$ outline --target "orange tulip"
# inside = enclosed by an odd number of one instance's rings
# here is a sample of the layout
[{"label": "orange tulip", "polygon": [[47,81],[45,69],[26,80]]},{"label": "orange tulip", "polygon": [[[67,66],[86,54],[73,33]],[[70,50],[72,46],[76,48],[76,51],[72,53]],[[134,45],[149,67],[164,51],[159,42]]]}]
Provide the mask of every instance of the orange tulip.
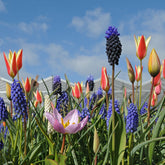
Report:
[{"label": "orange tulip", "polygon": [[23,50],[21,49],[17,52],[16,57],[16,63],[18,71],[22,68],[22,56]]},{"label": "orange tulip", "polygon": [[16,52],[15,52],[12,54],[11,50],[9,53],[9,58],[7,58],[5,53],[3,52],[4,57],[7,69],[9,76],[13,78],[16,76],[17,72],[16,57]]},{"label": "orange tulip", "polygon": [[148,64],[148,70],[151,76],[154,77],[158,75],[156,74],[159,74],[161,66],[159,58],[154,48],[153,48],[149,57]]},{"label": "orange tulip", "polygon": [[31,78],[28,78],[27,76],[25,83],[23,79],[22,80],[24,88],[27,93],[31,90]]},{"label": "orange tulip", "polygon": [[135,78],[137,82],[140,81],[143,68],[143,65],[142,68],[139,66],[137,68],[135,64]]},{"label": "orange tulip", "polygon": [[104,91],[108,92],[110,87],[109,83],[109,79],[107,73],[107,71],[105,67],[102,67],[101,80],[101,86]]},{"label": "orange tulip", "polygon": [[78,81],[77,85],[76,82],[74,87],[72,87],[72,94],[75,98],[79,99],[81,97],[82,89],[81,85]]},{"label": "orange tulip", "polygon": [[149,42],[150,42],[151,36],[147,38],[147,40],[144,39],[146,38],[142,35],[141,37],[138,37],[138,40],[134,34],[135,45],[136,47],[136,54],[139,59],[142,60],[146,55]]}]

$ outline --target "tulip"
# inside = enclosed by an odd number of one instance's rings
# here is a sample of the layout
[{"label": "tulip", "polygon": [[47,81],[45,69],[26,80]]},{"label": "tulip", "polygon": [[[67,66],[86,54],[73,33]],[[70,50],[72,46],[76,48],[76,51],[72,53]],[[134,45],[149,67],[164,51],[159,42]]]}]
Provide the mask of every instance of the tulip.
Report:
[{"label": "tulip", "polygon": [[13,78],[16,76],[17,72],[16,58],[16,54],[14,51],[13,55],[11,51],[9,53],[9,58],[7,58],[5,53],[3,52],[4,57],[7,69],[9,76]]},{"label": "tulip", "polygon": [[110,87],[109,83],[109,79],[107,73],[107,71],[105,67],[102,67],[101,81],[101,86],[104,91],[108,92]]},{"label": "tulip", "polygon": [[164,80],[165,78],[165,58],[162,63],[163,76]]},{"label": "tulip", "polygon": [[149,57],[148,66],[148,70],[151,76],[153,77],[157,76],[157,75],[160,71],[160,69],[161,67],[159,58],[154,48],[153,48]]},{"label": "tulip", "polygon": [[134,36],[135,43],[136,49],[136,55],[141,61],[146,55],[148,46],[149,42],[150,42],[151,36],[147,38],[147,40],[144,39],[146,38],[142,35],[140,38],[139,36],[137,40],[135,34]]},{"label": "tulip", "polygon": [[86,116],[80,123],[79,121],[78,110],[75,109],[70,111],[67,115],[63,118],[56,108],[54,108],[53,113],[46,112],[45,115],[47,119],[48,119],[50,123],[57,132],[64,134],[74,134],[83,129],[87,123],[88,119],[88,116]]},{"label": "tulip", "polygon": [[27,76],[25,83],[23,79],[22,80],[24,88],[27,93],[31,90],[31,78],[28,78]]},{"label": "tulip", "polygon": [[75,98],[79,99],[81,96],[82,91],[82,87],[80,83],[78,81],[77,85],[76,82],[74,87],[72,87],[72,94]]},{"label": "tulip", "polygon": [[135,79],[135,76],[133,68],[129,60],[127,59],[129,58],[126,58],[127,66],[128,73],[129,79],[131,83],[134,83]]},{"label": "tulip", "polygon": [[139,66],[137,68],[135,64],[135,79],[137,82],[140,81],[143,68],[143,65],[142,68]]},{"label": "tulip", "polygon": [[9,83],[6,83],[6,95],[9,100],[11,100],[11,87]]},{"label": "tulip", "polygon": [[155,92],[158,96],[161,92],[161,79],[160,82],[155,88]]},{"label": "tulip", "polygon": [[157,93],[156,95],[155,90],[152,95],[151,104],[151,106],[155,106],[155,104],[157,100]]},{"label": "tulip", "polygon": [[36,99],[34,103],[34,104],[36,108],[39,102],[41,105],[42,101],[42,96],[41,91],[40,93],[37,89],[36,94],[34,91],[34,95]]},{"label": "tulip", "polygon": [[99,138],[96,128],[94,126],[94,136],[93,145],[93,149],[94,153],[96,153],[98,149],[99,145]]},{"label": "tulip", "polygon": [[16,63],[18,71],[22,68],[22,55],[23,49],[21,49],[17,52],[16,57]]},{"label": "tulip", "polygon": [[154,81],[152,76],[152,79],[154,82],[153,81],[154,85],[153,83],[154,87],[158,85],[160,83],[161,79],[161,71],[157,74],[158,75],[154,77]]},{"label": "tulip", "polygon": [[90,97],[90,96],[89,83],[87,81],[86,92],[86,98],[89,99]]}]

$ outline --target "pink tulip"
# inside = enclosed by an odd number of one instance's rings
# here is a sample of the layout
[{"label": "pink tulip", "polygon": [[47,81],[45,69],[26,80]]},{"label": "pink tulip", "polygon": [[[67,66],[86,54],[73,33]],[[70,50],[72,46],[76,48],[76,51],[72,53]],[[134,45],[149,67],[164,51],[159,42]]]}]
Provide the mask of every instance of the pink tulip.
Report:
[{"label": "pink tulip", "polygon": [[78,110],[75,109],[71,111],[63,118],[56,108],[54,108],[53,113],[46,112],[45,115],[47,119],[48,119],[50,123],[57,132],[64,134],[74,134],[78,132],[79,131],[84,128],[87,123],[88,119],[88,116],[86,116],[80,123],[79,121]]},{"label": "pink tulip", "polygon": [[101,78],[101,86],[104,91],[108,92],[110,87],[109,83],[109,79],[107,73],[107,71],[105,67],[102,67]]}]

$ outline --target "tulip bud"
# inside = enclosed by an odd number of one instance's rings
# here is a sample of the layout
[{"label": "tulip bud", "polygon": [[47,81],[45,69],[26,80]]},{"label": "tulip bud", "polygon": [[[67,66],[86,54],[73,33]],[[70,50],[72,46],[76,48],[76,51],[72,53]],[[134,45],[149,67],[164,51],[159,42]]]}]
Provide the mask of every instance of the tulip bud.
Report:
[{"label": "tulip bud", "polygon": [[137,82],[140,81],[143,68],[143,65],[142,68],[139,66],[137,68],[135,64],[135,70],[136,74],[135,72],[135,78]]},{"label": "tulip bud", "polygon": [[72,86],[72,94],[75,98],[79,99],[81,96],[82,91],[82,87],[80,83],[78,81],[77,85],[76,82],[73,88]]},{"label": "tulip bud", "polygon": [[[42,96],[41,91],[40,93],[37,89],[36,94],[34,91],[34,95],[36,99],[36,101],[40,103],[41,105],[42,101]],[[36,104],[38,104],[37,102]]]},{"label": "tulip bud", "polygon": [[107,73],[107,71],[105,67],[102,67],[101,81],[101,86],[104,91],[108,92],[110,87],[109,83],[109,79]]},{"label": "tulip bud", "polygon": [[134,83],[135,79],[135,76],[133,68],[129,60],[127,59],[129,58],[126,58],[127,66],[128,73],[129,79],[131,83]]},{"label": "tulip bud", "polygon": [[[160,83],[161,77],[161,71],[157,74],[158,75],[154,77],[154,87],[158,85]],[[152,79],[153,81],[153,76]],[[152,81],[151,82],[152,84]]]},{"label": "tulip bud", "polygon": [[98,149],[99,145],[99,136],[98,136],[96,128],[94,126],[94,135],[93,148],[94,153],[96,153]]},{"label": "tulip bud", "polygon": [[162,63],[163,76],[164,80],[165,78],[165,58]]},{"label": "tulip bud", "polygon": [[87,81],[86,92],[86,98],[89,99],[90,97],[90,96],[89,83]]},{"label": "tulip bud", "polygon": [[159,58],[154,48],[153,48],[149,57],[148,66],[148,70],[151,76],[153,77],[157,76],[157,75],[160,71],[160,69],[161,67]]},{"label": "tulip bud", "polygon": [[22,80],[24,88],[27,93],[30,92],[31,88],[31,77],[30,80],[27,76],[25,83],[23,79]]},{"label": "tulip bud", "polygon": [[9,83],[6,83],[6,95],[9,100],[11,100],[11,87]]}]

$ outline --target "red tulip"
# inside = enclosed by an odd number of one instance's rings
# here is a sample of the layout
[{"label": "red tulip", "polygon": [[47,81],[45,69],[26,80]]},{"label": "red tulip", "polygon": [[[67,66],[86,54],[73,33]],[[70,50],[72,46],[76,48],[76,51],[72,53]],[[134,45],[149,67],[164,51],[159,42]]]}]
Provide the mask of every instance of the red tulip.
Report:
[{"label": "red tulip", "polygon": [[76,82],[74,87],[72,87],[72,94],[75,98],[79,99],[81,97],[82,89],[81,85],[78,81],[77,85]]},{"label": "red tulip", "polygon": [[16,61],[18,72],[22,67],[22,54],[23,50],[21,49],[17,52],[16,57]]},{"label": "red tulip", "polygon": [[30,80],[27,76],[25,83],[23,79],[22,80],[24,88],[27,93],[31,90],[31,77]]},{"label": "red tulip", "polygon": [[16,58],[16,54],[14,51],[13,55],[11,51],[9,53],[9,58],[7,58],[5,53],[3,53],[6,65],[9,76],[11,76],[13,78],[16,76],[17,72]]},{"label": "red tulip", "polygon": [[36,99],[36,103],[35,101],[36,105],[38,105],[39,102],[41,105],[42,101],[42,96],[41,91],[40,93],[37,89],[36,94],[34,91],[34,95]]},{"label": "red tulip", "polygon": [[139,36],[137,40],[135,34],[134,36],[135,43],[136,49],[136,53],[137,57],[141,60],[145,57],[147,52],[147,48],[151,38],[151,36],[147,38],[147,40],[144,39],[146,38],[142,35],[140,38]]},{"label": "red tulip", "polygon": [[107,71],[105,67],[102,67],[101,80],[101,86],[104,91],[108,92],[110,87],[109,83],[109,79],[107,73]]},{"label": "red tulip", "polygon": [[163,64],[162,70],[163,68],[163,77],[165,80],[165,60],[164,58],[163,62],[162,66]]},{"label": "red tulip", "polygon": [[161,79],[160,82],[155,88],[155,92],[158,96],[161,92]]}]

